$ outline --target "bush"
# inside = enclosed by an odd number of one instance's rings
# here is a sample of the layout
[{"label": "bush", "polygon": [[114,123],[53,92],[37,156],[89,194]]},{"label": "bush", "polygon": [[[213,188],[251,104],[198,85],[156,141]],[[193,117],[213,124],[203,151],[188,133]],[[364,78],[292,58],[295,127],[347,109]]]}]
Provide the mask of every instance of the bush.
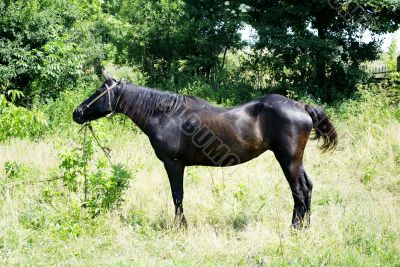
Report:
[{"label": "bush", "polygon": [[101,10],[98,3],[92,3],[79,1],[63,0],[46,1],[36,0],[25,1],[19,0],[12,1],[0,1],[0,54],[1,61],[0,68],[0,88],[4,91],[14,88],[21,90],[26,97],[17,102],[29,107],[36,100],[43,101],[56,98],[61,91],[78,85],[81,78],[95,72],[100,60],[104,58],[106,53],[104,45],[100,41],[99,30],[96,23],[101,15]]},{"label": "bush", "polygon": [[[94,161],[94,140],[88,138],[83,144],[83,149],[75,148],[60,155],[60,163],[59,167],[63,181],[70,191],[75,192],[82,190],[84,195],[82,201],[83,206],[87,208],[89,212],[92,216],[96,216],[104,211],[119,207],[123,200],[123,192],[129,185],[129,181],[132,177],[131,172],[121,164],[114,165],[110,165],[106,158],[101,157]],[[90,167],[94,165],[94,169]]]},{"label": "bush", "polygon": [[36,110],[29,110],[25,108],[16,106],[12,103],[7,101],[5,96],[2,94],[0,94],[0,142],[12,137],[27,138],[31,138],[31,139],[40,137],[45,131],[47,126],[47,119],[44,113],[40,111]]},{"label": "bush", "polygon": [[41,107],[41,110],[48,116],[49,120],[49,130],[52,132],[64,132],[68,129],[71,129],[71,124],[75,124],[72,119],[72,113],[77,106],[85,99],[87,98],[90,92],[95,90],[93,86],[89,86],[83,83],[82,89],[74,90],[67,90],[61,93],[59,97],[55,101],[51,101]]},{"label": "bush", "polygon": [[354,99],[343,102],[335,108],[335,110],[341,118],[349,121],[355,119],[357,123],[353,124],[353,126],[358,125],[364,127],[373,124],[384,126],[388,124],[394,118],[399,107],[397,101],[400,96],[400,92],[392,82],[381,82],[383,83],[359,85]]}]

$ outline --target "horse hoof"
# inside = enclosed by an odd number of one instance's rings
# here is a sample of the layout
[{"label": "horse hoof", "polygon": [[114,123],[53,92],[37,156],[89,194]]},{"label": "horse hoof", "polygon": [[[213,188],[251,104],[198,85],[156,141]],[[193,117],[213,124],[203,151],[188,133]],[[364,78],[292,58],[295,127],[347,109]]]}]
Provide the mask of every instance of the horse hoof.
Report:
[{"label": "horse hoof", "polygon": [[310,224],[308,223],[296,222],[298,223],[292,223],[291,228],[294,230],[299,231],[308,229],[310,226]]},{"label": "horse hoof", "polygon": [[175,219],[175,225],[180,228],[183,229],[187,229],[187,226],[188,228],[187,222],[184,216],[176,216]]}]

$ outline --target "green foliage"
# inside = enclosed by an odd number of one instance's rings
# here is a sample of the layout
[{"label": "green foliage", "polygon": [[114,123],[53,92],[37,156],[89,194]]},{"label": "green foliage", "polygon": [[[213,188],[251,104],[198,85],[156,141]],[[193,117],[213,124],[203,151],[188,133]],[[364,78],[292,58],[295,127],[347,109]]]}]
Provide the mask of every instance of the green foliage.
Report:
[{"label": "green foliage", "polygon": [[[193,75],[209,78],[217,73],[224,65],[225,55],[228,50],[234,50],[243,46],[237,31],[241,26],[241,12],[237,3],[226,7],[225,2],[211,1],[155,1],[132,0],[128,1],[104,1],[103,9],[112,16],[104,20],[104,27],[107,28],[106,35],[116,47],[115,62],[119,64],[130,64],[138,66],[148,75],[152,84],[159,84],[167,80],[171,80],[175,86]],[[224,54],[223,59],[219,58],[220,53]]]},{"label": "green foliage", "polygon": [[397,49],[398,51],[397,41],[395,35],[393,35],[391,43],[389,47],[388,56],[388,61],[386,62],[388,70],[391,71],[396,71],[397,69]]},{"label": "green foliage", "polygon": [[343,196],[339,193],[341,192],[337,191],[329,189],[330,190],[319,190],[321,191],[317,193],[314,199],[315,199],[315,205],[319,205],[323,206],[339,204],[343,202]]},{"label": "green foliage", "polygon": [[48,231],[48,237],[55,238],[65,241],[69,239],[77,238],[88,232],[96,224],[88,221],[88,217],[81,210],[77,202],[72,201],[66,204],[63,209],[58,209],[54,208],[50,211],[46,205],[41,200],[36,205],[28,204],[26,208],[22,210],[18,218],[18,222],[22,228],[32,231]]},{"label": "green foliage", "polygon": [[205,99],[215,104],[227,106],[238,105],[242,104],[245,102],[253,100],[256,98],[261,96],[264,92],[253,87],[253,82],[247,72],[242,71],[241,65],[245,62],[246,58],[242,53],[238,52],[239,53],[227,53],[225,61],[225,65],[224,69],[220,69],[212,79],[199,76],[187,77],[185,84],[184,82],[178,90],[172,82],[159,85],[166,89],[188,95],[194,95]]},{"label": "green foliage", "polygon": [[12,103],[14,103],[16,100],[21,99],[25,96],[24,95],[23,92],[19,91],[20,90],[11,89],[7,91],[6,95],[10,98]]},{"label": "green foliage", "polygon": [[[385,86],[387,88],[385,88],[393,106],[397,106],[397,113],[399,112],[400,106],[400,73],[394,73],[392,76],[390,83]],[[399,118],[398,115],[397,118]]]},{"label": "green foliage", "polygon": [[[400,91],[396,85],[394,85],[390,82],[381,82],[381,83],[366,85],[361,85],[357,86],[357,93],[353,99],[343,102],[337,106],[336,111],[340,118],[348,120],[349,124],[355,127],[359,127],[359,134],[362,135],[365,131],[366,127],[370,127],[371,124],[377,125],[384,127],[393,120],[398,108],[398,104],[397,100],[400,96]],[[382,131],[382,128],[378,127],[374,127],[373,131],[378,133]],[[358,123],[351,124],[353,121]]]},{"label": "green foliage", "polygon": [[194,95],[205,99],[215,104],[217,104],[229,106],[237,104],[241,104],[246,101],[253,99],[258,96],[257,92],[253,92],[249,90],[249,86],[245,84],[242,86],[238,85],[234,86],[228,86],[232,84],[225,84],[221,86],[215,85],[215,87],[211,85],[205,81],[195,81],[190,83],[178,92],[187,95]]},{"label": "green foliage", "polygon": [[0,5],[0,37],[0,82],[2,91],[7,91],[15,88],[23,92],[26,97],[18,103],[26,105],[31,104],[35,99],[41,101],[56,97],[62,89],[75,87],[80,77],[94,72],[94,68],[103,56],[102,46],[97,37],[97,29],[94,24],[101,13],[100,4],[68,0],[46,1],[42,0],[16,1],[7,1],[1,0]]},{"label": "green foliage", "polygon": [[[375,35],[394,31],[399,27],[399,3],[392,1],[325,1],[321,0],[304,3],[289,1],[269,1],[262,4],[258,1],[202,1],[182,0],[176,1],[112,0],[102,1],[48,0],[11,1],[1,0],[0,5],[0,84],[0,92],[17,105],[32,106],[53,101],[66,89],[76,91],[77,87],[93,86],[102,67],[110,62],[125,66],[118,68],[110,67],[111,73],[135,83],[204,96],[219,104],[232,104],[241,103],[266,92],[278,92],[286,95],[287,90],[301,96],[310,94],[324,102],[332,102],[351,96],[355,91],[356,84],[368,77],[360,67],[363,62],[376,59],[380,44]],[[258,38],[245,49],[238,30],[246,24],[250,25],[256,30]],[[372,33],[373,41],[364,44],[361,37],[366,29]],[[234,54],[242,49],[251,56],[242,57]],[[394,59],[392,55],[389,65],[393,69]],[[394,43],[391,47],[391,55],[396,50]],[[230,55],[235,55],[236,59],[229,59]],[[237,59],[238,64],[230,64]]]},{"label": "green foliage", "polygon": [[[81,156],[81,152],[77,149],[72,149],[71,151],[64,153],[60,155],[61,162],[59,167],[62,172],[63,182],[67,186],[69,190],[74,191],[74,192],[78,190],[82,184],[82,180],[86,172],[86,168],[88,168],[88,165],[85,159]],[[93,154],[88,145],[86,147],[84,152]]]},{"label": "green foliage", "polygon": [[[92,216],[96,216],[105,211],[119,207],[123,200],[123,192],[129,185],[132,175],[122,164],[119,164],[110,166],[108,161],[103,157],[94,160],[94,141],[90,138],[84,142],[82,150],[75,148],[59,155],[61,161],[59,166],[64,184],[73,192],[83,190],[83,206],[86,207]],[[90,167],[95,163],[95,168]]]},{"label": "green foliage", "polygon": [[39,208],[41,207],[35,207],[35,208],[29,211],[24,213],[19,217],[19,221],[24,228],[33,230],[37,230],[41,229],[46,226],[46,216],[44,211]]},{"label": "green foliage", "polygon": [[110,64],[106,66],[107,71],[111,77],[112,77],[119,80],[126,80],[134,84],[139,85],[146,85],[148,81],[148,76],[136,66],[117,66]]},{"label": "green foliage", "polygon": [[145,236],[143,237],[148,237],[152,232],[151,223],[150,219],[143,210],[130,210],[127,215],[125,219],[126,223],[132,226],[139,234]]},{"label": "green foliage", "polygon": [[27,138],[31,138],[31,139],[40,137],[45,131],[47,126],[47,119],[44,113],[40,111],[34,110],[29,110],[25,108],[16,106],[12,103],[7,101],[5,96],[2,94],[0,94],[0,142],[12,137]]},{"label": "green foliage", "polygon": [[6,161],[4,164],[4,169],[8,178],[12,179],[16,179],[21,177],[21,175],[23,172],[23,170],[20,163],[15,161]]},{"label": "green foliage", "polygon": [[[396,30],[400,24],[399,15],[400,9],[399,2],[389,0],[383,1],[333,1],[320,0],[316,1],[299,2],[287,1],[269,1],[267,4],[259,1],[246,1],[251,8],[248,23],[256,29],[259,37],[255,46],[257,50],[252,61],[262,62],[254,66],[262,65],[270,71],[267,84],[272,85],[273,90],[283,93],[288,89],[304,94],[311,94],[328,102],[333,102],[351,96],[356,90],[356,84],[365,79],[366,75],[360,67],[361,62],[377,59],[379,51],[380,41],[376,36],[382,33]],[[369,43],[364,43],[361,36],[366,30],[370,31],[373,38]]]},{"label": "green foliage", "polygon": [[70,134],[70,130],[77,131],[70,125],[73,123],[72,118],[72,113],[77,106],[85,99],[95,90],[95,86],[91,85],[89,87],[88,83],[82,83],[78,90],[66,90],[60,93],[59,97],[55,100],[48,101],[45,105],[41,105],[40,108],[48,117],[49,121],[49,131],[55,133],[53,132],[61,133],[66,132]]},{"label": "green foliage", "polygon": [[250,217],[249,219],[248,209],[249,203],[248,204],[249,198],[249,192],[250,194],[248,187],[243,184],[238,184],[236,189],[233,193],[233,196],[236,201],[236,208],[235,212],[231,214],[230,219],[230,223],[232,224],[233,228],[238,230],[242,230],[246,227],[249,222]]},{"label": "green foliage", "polygon": [[88,194],[89,196],[85,204],[85,205],[94,216],[105,210],[110,210],[113,208],[119,207],[123,200],[123,192],[128,186],[131,178],[131,174],[126,170],[124,166],[120,164],[111,166],[111,173],[108,173],[106,169],[108,166],[106,161],[102,162],[104,163],[99,162],[97,166],[97,171],[89,175],[88,186]]},{"label": "green foliage", "polygon": [[369,165],[367,166],[366,166],[364,171],[365,173],[363,177],[361,177],[361,182],[365,185],[367,185],[373,182],[374,178],[374,176],[377,172],[376,168],[373,166]]},{"label": "green foliage", "polygon": [[248,199],[249,189],[243,184],[239,184],[238,183],[237,188],[233,195],[236,200],[244,206],[247,204]]},{"label": "green foliage", "polygon": [[[324,102],[332,102],[352,96],[358,83],[365,80],[368,76],[360,66],[363,62],[377,59],[381,42],[375,37],[379,34],[396,30],[400,22],[398,18],[399,4],[389,0],[379,2],[373,1],[315,1],[304,3],[289,1],[270,1],[262,4],[258,1],[132,1],[103,1],[103,11],[109,14],[103,22],[104,34],[115,48],[115,63],[120,64],[129,64],[139,68],[147,74],[149,85],[175,91],[203,95],[218,103],[240,103],[261,92],[275,92],[286,94],[287,90],[299,95],[306,95],[310,94]],[[258,37],[254,45],[250,46],[250,55],[233,69],[228,66],[228,56],[230,51],[234,52],[243,47],[238,31],[244,23],[251,25],[257,32]],[[363,44],[362,35],[366,30],[370,31],[373,37],[371,42]]]},{"label": "green foliage", "polygon": [[182,15],[183,1],[130,1],[105,1],[102,6],[106,12],[116,13],[112,18],[107,18],[104,22],[106,30],[105,34],[113,43],[117,51],[115,58],[116,63],[132,63],[141,67],[149,75],[154,78],[156,74],[160,76],[163,71],[168,75],[168,70],[173,59],[178,56],[177,49],[184,43],[177,41],[180,35],[181,28],[179,24],[179,20]]},{"label": "green foliage", "polygon": [[[243,19],[244,13],[240,6],[241,4],[234,1],[216,1],[212,0],[204,1],[186,0],[185,12],[188,19],[186,25],[186,41],[189,46],[185,50],[190,53],[187,57],[187,66],[197,74],[210,78],[211,75],[217,75],[220,70],[224,68],[227,51],[232,50],[237,50],[243,46],[238,30],[241,26]],[[222,53],[222,58],[217,57]]]}]

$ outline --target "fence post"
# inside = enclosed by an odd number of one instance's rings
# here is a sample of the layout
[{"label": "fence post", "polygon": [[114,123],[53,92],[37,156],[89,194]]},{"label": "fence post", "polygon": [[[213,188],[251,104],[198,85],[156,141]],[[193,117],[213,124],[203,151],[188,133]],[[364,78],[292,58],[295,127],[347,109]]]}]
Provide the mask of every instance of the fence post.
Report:
[{"label": "fence post", "polygon": [[397,58],[397,72],[400,72],[400,54]]}]

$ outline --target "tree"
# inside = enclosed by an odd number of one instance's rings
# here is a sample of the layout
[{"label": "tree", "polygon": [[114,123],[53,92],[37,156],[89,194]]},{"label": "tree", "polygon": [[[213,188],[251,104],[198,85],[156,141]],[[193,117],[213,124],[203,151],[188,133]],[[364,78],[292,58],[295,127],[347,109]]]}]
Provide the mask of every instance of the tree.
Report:
[{"label": "tree", "polygon": [[74,87],[81,77],[93,71],[93,67],[103,56],[103,45],[98,41],[95,24],[96,18],[101,15],[100,1],[85,1],[81,3],[71,0],[33,0],[25,1],[21,0],[11,1],[0,0],[0,49],[0,83],[2,92],[18,89],[26,96],[20,104],[29,105],[35,99],[42,101],[51,98],[55,98],[61,90]]},{"label": "tree", "polygon": [[237,4],[231,4],[214,0],[201,1],[183,0],[176,1],[168,0],[161,1],[129,0],[110,0],[103,3],[103,10],[114,17],[119,22],[114,24],[115,27],[110,26],[109,35],[117,50],[116,63],[123,64],[139,64],[155,83],[172,79],[175,83],[181,78],[198,75],[209,78],[212,72],[223,66],[225,57],[219,58],[220,53],[225,55],[229,49],[236,49],[242,46],[237,29],[241,26],[242,19]]},{"label": "tree", "polygon": [[[271,84],[276,84],[278,90],[294,89],[303,93],[310,93],[326,101],[331,102],[343,97],[349,96],[354,92],[356,84],[362,79],[364,74],[360,67],[361,62],[377,59],[381,42],[377,35],[384,33],[392,32],[398,29],[400,21],[400,3],[391,0],[377,1],[318,0],[304,1],[285,0],[281,1],[275,0],[262,1],[258,0],[243,1],[250,7],[248,23],[258,31],[259,39],[255,46],[257,50],[263,52],[261,60],[271,69]],[[367,29],[373,34],[373,40],[367,44],[362,41],[362,35]]]},{"label": "tree", "polygon": [[177,59],[183,45],[181,38],[182,31],[181,18],[184,14],[182,1],[175,1],[167,0],[163,1],[127,0],[121,0],[119,1],[105,1],[103,4],[103,10],[111,16],[108,26],[108,30],[109,40],[115,45],[117,52],[115,58],[116,64],[128,64],[139,65],[153,80],[164,79],[169,76],[174,63]]},{"label": "tree", "polygon": [[[227,51],[230,49],[238,49],[242,47],[242,43],[238,31],[242,24],[243,18],[243,11],[239,8],[240,4],[233,1],[199,0],[186,0],[186,12],[189,22],[187,26],[188,31],[186,35],[187,43],[193,45],[187,47],[188,53],[187,54],[188,64],[194,68],[196,73],[200,73],[204,75],[209,76],[213,70],[224,67]],[[218,55],[223,54],[221,62]]]}]

